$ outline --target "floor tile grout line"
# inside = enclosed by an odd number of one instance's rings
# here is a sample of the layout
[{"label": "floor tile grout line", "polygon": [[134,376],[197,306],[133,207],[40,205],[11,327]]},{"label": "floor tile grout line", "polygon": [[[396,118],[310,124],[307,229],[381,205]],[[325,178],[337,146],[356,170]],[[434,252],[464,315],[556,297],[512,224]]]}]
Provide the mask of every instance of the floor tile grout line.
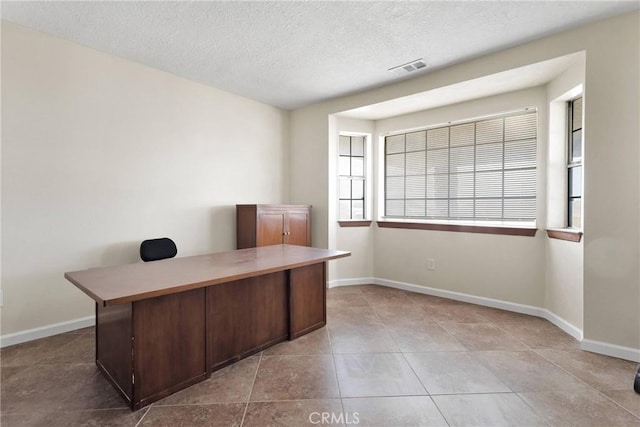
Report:
[{"label": "floor tile grout line", "polygon": [[[617,402],[607,395],[602,391],[598,390],[599,393],[605,398],[629,413],[633,416],[640,420],[640,415],[636,415],[636,414],[632,412],[624,406]],[[618,391],[616,390],[609,390],[612,391]]]},{"label": "floor tile grout line", "polygon": [[525,392],[514,392],[515,395],[528,407],[546,424],[544,425],[552,426],[549,422],[545,417],[545,412],[541,410],[539,410],[534,407],[525,400],[523,396],[520,395],[520,393],[527,393]]},{"label": "floor tile grout line", "polygon": [[[607,395],[601,390],[590,384],[547,357],[543,354],[536,350],[553,350],[566,351],[572,349],[564,349],[532,349],[535,353],[573,378],[584,384],[589,388],[596,392],[600,396],[610,401],[630,414],[640,420],[640,417],[622,405],[611,398]],[[580,351],[584,351],[579,349],[578,349]]]},{"label": "floor tile grout line", "polygon": [[432,395],[428,395],[429,398],[434,405],[437,410],[440,414],[447,425],[447,426],[451,426],[450,422],[449,421],[444,414],[441,409],[438,405],[434,399]]},{"label": "floor tile grout line", "polygon": [[151,407],[154,405],[152,404],[147,407],[145,412],[140,419],[135,425],[135,427],[139,427],[151,409]]},{"label": "floor tile grout line", "polygon": [[[567,349],[532,349],[532,351],[550,363],[555,366],[568,375],[573,378],[584,384],[588,387],[596,391],[597,392],[601,392],[597,388],[585,381],[566,369],[562,366],[551,359],[547,357],[538,350],[559,350],[564,351]],[[582,351],[584,350],[579,350]]]},{"label": "floor tile grout line", "polygon": [[527,349],[534,350],[534,349],[525,342],[524,341],[520,339],[507,329],[500,326],[500,324],[493,322],[496,327],[513,338],[517,341],[524,345]]},{"label": "floor tile grout line", "polygon": [[431,395],[425,384],[422,381],[417,373],[414,368],[406,357],[404,353],[400,353],[403,359],[407,365],[411,370],[425,391],[428,396],[430,396]]},{"label": "floor tile grout line", "polygon": [[251,386],[243,414],[240,424],[240,427],[244,424],[245,419],[248,409],[249,404],[251,401],[251,396],[253,395],[253,391],[262,360],[264,353],[265,352],[261,350],[259,359],[256,368]]},{"label": "floor tile grout line", "polygon": [[386,333],[400,353],[402,353],[402,351],[396,340],[394,338],[385,322],[382,319],[379,315],[374,306],[367,300],[365,295],[365,298],[375,316],[382,325]]},{"label": "floor tile grout line", "polygon": [[327,324],[326,331],[329,342],[330,349],[332,358],[332,361],[334,369],[334,373],[336,381],[340,403],[342,414],[345,414],[344,404],[342,396],[342,392],[341,390],[340,383],[337,371],[337,365],[334,351],[333,350],[333,346],[329,329]]}]

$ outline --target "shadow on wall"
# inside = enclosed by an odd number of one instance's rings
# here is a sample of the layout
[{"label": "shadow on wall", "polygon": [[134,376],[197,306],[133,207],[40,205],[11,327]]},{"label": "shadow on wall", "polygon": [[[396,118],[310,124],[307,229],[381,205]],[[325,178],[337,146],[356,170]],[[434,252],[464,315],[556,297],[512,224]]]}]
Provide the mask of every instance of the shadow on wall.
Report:
[{"label": "shadow on wall", "polygon": [[211,208],[210,223],[208,234],[211,240],[211,252],[222,252],[236,249],[236,228],[235,205],[220,205]]},{"label": "shadow on wall", "polygon": [[128,242],[122,242],[110,245],[102,249],[101,253],[99,257],[100,261],[100,265],[105,266],[128,264],[138,262],[142,262],[140,258],[139,251],[141,241],[130,241]]}]

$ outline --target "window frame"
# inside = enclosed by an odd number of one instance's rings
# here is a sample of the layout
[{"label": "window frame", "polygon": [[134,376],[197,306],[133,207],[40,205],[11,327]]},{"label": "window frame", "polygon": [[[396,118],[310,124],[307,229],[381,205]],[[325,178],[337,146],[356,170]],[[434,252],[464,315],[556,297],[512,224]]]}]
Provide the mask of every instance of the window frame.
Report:
[{"label": "window frame", "polygon": [[[367,204],[368,200],[368,152],[369,134],[350,132],[340,132],[338,138],[338,157],[337,155],[338,165],[337,171],[338,179],[337,192],[338,210],[337,214],[339,226],[347,227],[369,226],[371,222],[368,215],[369,211]],[[352,164],[351,159],[355,157],[362,158],[362,175],[353,175]],[[340,189],[341,179],[349,179],[350,197],[346,198],[341,197],[341,187]],[[362,155],[353,155],[353,138],[362,138],[363,143],[362,150]],[[350,166],[349,175],[340,174],[340,159],[348,156]],[[353,199],[353,181],[362,181],[362,198]],[[353,218],[353,201],[362,201],[362,218]],[[342,218],[340,204],[344,201],[350,201],[350,218]],[[340,148],[341,138],[348,137],[350,146],[349,155],[343,155]]]},{"label": "window frame", "polygon": [[[538,205],[539,145],[540,136],[539,129],[539,112],[537,107],[527,107],[520,109],[442,124],[391,132],[381,135],[381,153],[382,167],[381,173],[382,185],[379,191],[382,212],[378,220],[378,226],[385,227],[420,229],[449,231],[486,232],[493,234],[534,235],[537,228]],[[407,216],[406,201],[411,200],[405,193],[402,199],[405,204],[404,216],[387,216],[388,191],[387,180],[389,176],[387,170],[388,155],[387,138],[399,135],[407,135],[418,132],[447,128],[449,133],[453,127],[468,124],[474,124],[473,149],[474,156],[473,169],[470,173],[474,176],[473,180],[474,194],[470,199],[475,207],[477,200],[482,200],[482,196],[478,196],[475,191],[478,172],[483,172],[476,168],[475,154],[478,146],[485,145],[477,143],[476,134],[476,124],[481,122],[498,119],[503,119],[530,114],[535,114],[535,166],[524,168],[534,171],[535,192],[533,196],[521,197],[525,199],[532,200],[535,205],[533,218],[505,218],[504,209],[504,201],[511,198],[505,195],[503,185],[501,197],[502,209],[501,218],[478,218],[474,206],[473,217],[468,218],[456,217],[451,217],[451,210],[448,206],[446,218],[429,217],[425,210],[425,216]],[[501,162],[502,180],[504,184],[504,172],[512,170],[504,166],[505,155],[504,144],[513,141],[505,139],[503,127],[503,135],[501,141],[502,145]],[[449,142],[447,148],[449,157],[446,178],[449,183],[453,172],[448,168],[451,164],[451,149],[455,148]],[[460,197],[452,197],[449,189],[446,197],[447,203]],[[432,175],[428,171],[425,158],[425,176]],[[425,201],[434,198],[425,193]],[[408,177],[406,169],[401,176]],[[406,145],[404,154],[409,153]],[[426,153],[430,152],[429,148],[425,146]],[[513,170],[519,170],[523,168],[517,167]],[[522,141],[529,139],[524,137]],[[517,230],[526,230],[521,232]]]},{"label": "window frame", "polygon": [[[567,120],[566,124],[567,134],[567,158],[566,167],[567,185],[566,210],[567,208],[566,223],[567,229],[579,231],[582,230],[583,214],[582,207],[583,202],[584,174],[583,162],[584,156],[584,122],[584,117],[583,113],[584,109],[584,98],[582,94],[579,95],[567,101]],[[580,168],[580,196],[572,195],[572,174],[574,168]],[[573,221],[573,213],[572,202],[578,199],[580,200],[580,225],[576,227]],[[580,118],[580,127],[574,130],[573,121],[574,117],[575,103],[579,100],[581,101]],[[574,139],[574,133],[580,131],[580,156],[577,160],[573,157]]]}]

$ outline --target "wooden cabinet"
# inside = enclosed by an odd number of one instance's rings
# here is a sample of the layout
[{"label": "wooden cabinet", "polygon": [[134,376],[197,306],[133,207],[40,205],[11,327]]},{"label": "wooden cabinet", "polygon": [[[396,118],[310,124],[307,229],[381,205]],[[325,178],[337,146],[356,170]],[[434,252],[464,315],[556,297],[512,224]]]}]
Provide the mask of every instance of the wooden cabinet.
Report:
[{"label": "wooden cabinet", "polygon": [[311,246],[311,205],[263,205],[236,205],[237,249],[280,244],[287,244],[303,246]]}]

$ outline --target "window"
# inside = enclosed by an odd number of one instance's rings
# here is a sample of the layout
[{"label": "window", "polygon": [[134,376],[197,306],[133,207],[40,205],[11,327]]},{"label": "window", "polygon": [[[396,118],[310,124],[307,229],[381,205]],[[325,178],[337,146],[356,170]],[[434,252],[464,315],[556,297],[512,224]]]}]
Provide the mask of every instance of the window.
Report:
[{"label": "window", "polygon": [[528,110],[488,119],[387,136],[385,140],[385,217],[390,218],[433,220],[470,220],[534,222],[536,217],[536,174],[537,112]]},{"label": "window", "polygon": [[583,125],[582,120],[583,98],[581,97],[569,102],[568,103],[568,157],[567,167],[568,177],[568,216],[567,223],[569,228],[582,228],[582,178],[583,174],[582,159],[583,143],[582,145]]},{"label": "window", "polygon": [[365,152],[366,136],[354,136],[340,135],[339,142],[339,220],[361,220],[365,219],[365,192],[366,187],[365,182]]}]

